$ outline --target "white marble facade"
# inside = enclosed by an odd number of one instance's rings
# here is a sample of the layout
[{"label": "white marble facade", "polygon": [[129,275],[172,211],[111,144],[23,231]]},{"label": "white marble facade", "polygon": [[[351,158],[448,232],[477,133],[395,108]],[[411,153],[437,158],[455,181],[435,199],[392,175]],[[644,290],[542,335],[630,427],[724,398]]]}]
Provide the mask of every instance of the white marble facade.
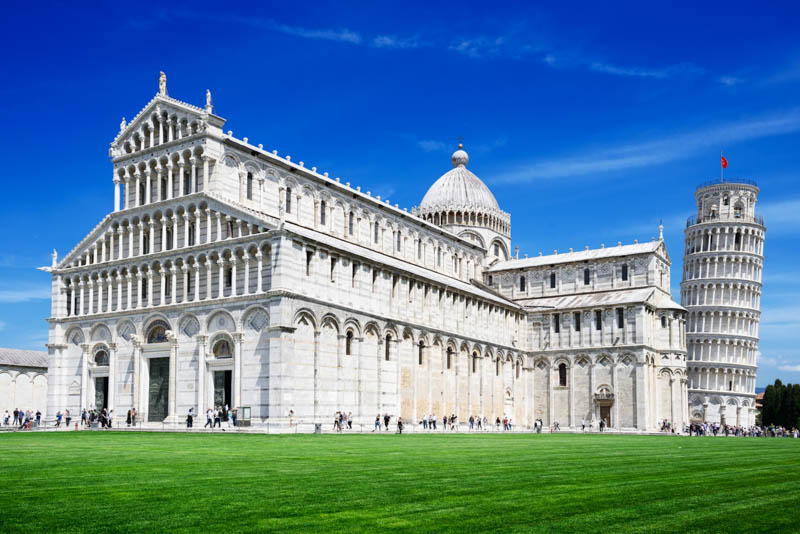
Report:
[{"label": "white marble facade", "polygon": [[459,147],[452,159],[453,169],[436,181],[419,206],[409,211],[295,160],[233,136],[209,104],[201,109],[167,96],[165,87],[128,123],[124,121],[109,151],[113,166],[114,209],[61,260],[53,259],[48,412],[98,405],[112,407],[118,419],[133,407],[144,420],[178,422],[192,406],[198,413],[221,401],[250,409],[252,425],[285,423],[291,410],[298,421],[328,422],[337,409],[353,413],[357,422],[369,424],[379,412],[417,422],[424,414],[457,414],[462,424],[471,415],[512,418],[517,425],[558,422],[563,428],[602,418],[619,430],[652,431],[666,418],[679,427],[687,420],[685,310],[669,297],[670,261],[663,241],[519,259],[510,254],[510,215],[502,211],[490,190],[467,168],[469,156]]}]

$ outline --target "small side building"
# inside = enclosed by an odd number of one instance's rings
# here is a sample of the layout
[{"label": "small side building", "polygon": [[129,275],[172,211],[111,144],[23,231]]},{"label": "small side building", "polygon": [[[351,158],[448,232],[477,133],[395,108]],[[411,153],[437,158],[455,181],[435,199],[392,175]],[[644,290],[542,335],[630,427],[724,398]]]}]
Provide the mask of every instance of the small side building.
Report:
[{"label": "small side building", "polygon": [[48,352],[40,351],[5,348],[0,348],[0,415],[7,409],[10,413],[16,408],[23,410],[30,410],[35,413],[39,409],[44,415],[47,405],[47,392]]}]

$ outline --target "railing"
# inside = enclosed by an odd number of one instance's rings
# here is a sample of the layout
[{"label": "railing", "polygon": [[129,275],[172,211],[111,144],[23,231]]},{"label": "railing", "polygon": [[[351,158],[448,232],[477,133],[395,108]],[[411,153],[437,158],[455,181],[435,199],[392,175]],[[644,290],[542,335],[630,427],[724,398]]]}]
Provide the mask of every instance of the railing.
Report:
[{"label": "railing", "polygon": [[696,190],[715,185],[728,184],[738,184],[751,185],[757,187],[759,186],[755,181],[742,178],[735,178],[719,179],[709,180],[709,181],[702,183],[696,187]]},{"label": "railing", "polygon": [[700,218],[693,216],[687,218],[686,226],[687,228],[696,224],[714,222],[738,222],[755,223],[764,226],[764,221],[763,216],[757,214],[753,217],[726,217],[722,218],[718,216],[709,216]]}]

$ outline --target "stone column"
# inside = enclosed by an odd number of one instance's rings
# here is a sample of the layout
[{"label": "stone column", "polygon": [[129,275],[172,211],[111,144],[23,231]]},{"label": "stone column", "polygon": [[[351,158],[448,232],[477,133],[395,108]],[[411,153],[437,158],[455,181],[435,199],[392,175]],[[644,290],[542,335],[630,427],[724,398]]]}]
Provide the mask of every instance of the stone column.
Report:
[{"label": "stone column", "polygon": [[107,299],[106,309],[107,313],[112,311],[113,297],[113,279],[111,275],[107,278],[108,288],[106,295],[106,301]]},{"label": "stone column", "polygon": [[[574,378],[574,370],[575,360],[570,361],[569,374],[569,423],[570,427],[574,429],[576,427],[575,423],[574,402],[575,389]],[[515,393],[515,399],[516,397],[516,391]]]},{"label": "stone column", "polygon": [[241,407],[243,402],[242,393],[242,383],[241,378],[243,366],[242,363],[242,352],[241,347],[244,334],[240,332],[233,333],[234,343],[234,370],[233,375],[234,397],[232,401],[232,407]]},{"label": "stone column", "polygon": [[116,373],[117,345],[114,343],[109,343],[109,365],[108,396],[107,403],[109,411],[114,410],[116,405],[116,392],[117,388],[116,383]]},{"label": "stone column", "polygon": [[216,219],[216,232],[215,241],[219,241],[221,240],[222,232],[221,228],[222,228],[221,222],[222,216],[222,214],[218,212],[215,213]]},{"label": "stone column", "polygon": [[262,263],[263,255],[260,248],[256,254],[257,264],[257,293],[261,293],[263,291],[262,286]]},{"label": "stone column", "polygon": [[133,207],[130,199],[131,197],[131,180],[129,176],[125,176],[124,182],[124,186],[123,205],[125,209]]},{"label": "stone column", "polygon": [[206,278],[207,288],[205,300],[212,299],[213,297],[213,263],[210,257],[207,257],[206,262]]},{"label": "stone column", "polygon": [[153,281],[154,275],[153,271],[149,271],[146,273],[147,279],[148,288],[147,295],[147,307],[154,307],[153,286]]},{"label": "stone column", "polygon": [[249,267],[250,263],[250,259],[249,252],[245,251],[243,260],[244,262],[244,277],[243,295],[249,295],[249,291],[250,269]]},{"label": "stone column", "polygon": [[93,279],[88,280],[89,288],[89,298],[88,302],[87,315],[90,315],[94,313],[93,307],[94,301],[94,288],[97,282]]},{"label": "stone column", "polygon": [[117,285],[117,303],[115,307],[114,306],[114,311],[118,311],[118,310],[122,309],[122,285],[123,287],[121,276],[118,270],[117,272],[114,273],[114,279]]},{"label": "stone column", "polygon": [[194,296],[193,301],[196,302],[200,300],[200,272],[199,265],[196,259],[193,267],[194,271],[195,284],[194,289]]},{"label": "stone column", "polygon": [[[81,363],[81,384],[80,407],[80,411],[84,408],[88,408],[87,403],[89,399],[88,398],[89,379],[88,366],[89,350],[90,346],[87,342],[81,345],[82,352]],[[80,418],[80,414],[76,414],[76,420]]]},{"label": "stone column", "polygon": [[155,247],[154,230],[155,224],[151,219],[147,224],[149,231],[149,240],[148,253],[153,254],[155,251]]},{"label": "stone column", "polygon": [[120,202],[121,198],[120,191],[120,185],[121,181],[120,178],[115,175],[113,179],[114,187],[114,212],[120,211]]},{"label": "stone column", "polygon": [[223,298],[224,294],[224,260],[220,259],[217,261],[218,269],[218,298]]},{"label": "stone column", "polygon": [[[213,225],[212,218],[212,210],[207,207],[206,210],[207,219],[206,228],[206,235],[205,239],[202,243],[210,243],[212,240],[212,229]],[[200,236],[198,234],[198,241]]]},{"label": "stone column", "polygon": [[171,161],[166,165],[167,171],[167,199],[173,199],[174,183],[174,165]]},{"label": "stone column", "polygon": [[[184,239],[183,246],[184,248],[189,246],[189,231],[191,223],[190,222],[188,213],[184,212],[182,216],[184,223]],[[177,233],[178,227],[176,221],[175,229],[176,249],[177,247]],[[194,237],[197,237],[196,233]]]},{"label": "stone column", "polygon": [[174,137],[173,131],[173,127],[175,123],[170,117],[167,121],[167,134],[168,142],[169,142],[173,141]]},{"label": "stone column", "polygon": [[191,194],[197,192],[197,160],[194,156],[190,158],[191,170],[191,180],[189,192]]},{"label": "stone column", "polygon": [[169,331],[168,337],[170,345],[169,378],[169,400],[167,421],[171,423],[176,423],[178,419],[177,416],[177,373],[178,339],[175,333]]},{"label": "stone column", "polygon": [[200,208],[197,208],[194,216],[195,234],[194,245],[200,244],[200,240],[201,236],[200,234],[201,230],[201,217]]},{"label": "stone column", "polygon": [[172,223],[173,228],[172,234],[173,234],[172,238],[171,249],[178,249],[179,223],[179,218],[177,215],[173,215],[170,219]]},{"label": "stone column", "polygon": [[208,190],[209,178],[209,157],[205,155],[202,156],[203,164],[203,190]]},{"label": "stone column", "polygon": [[136,309],[141,307],[142,293],[142,273],[138,271],[135,275],[137,286],[136,298],[135,300],[129,297],[130,301],[130,309]]},{"label": "stone column", "polygon": [[152,197],[151,193],[152,191],[151,187],[152,177],[152,172],[149,168],[144,171],[146,179],[145,186],[145,204],[150,204]]},{"label": "stone column", "polygon": [[198,355],[198,367],[197,390],[198,417],[205,422],[206,402],[205,382],[206,374],[206,344],[209,337],[205,335],[197,335]]},{"label": "stone column", "polygon": [[176,304],[176,285],[177,287],[176,278],[176,273],[177,269],[173,264],[170,268],[171,283],[170,304]]},{"label": "stone column", "polygon": [[140,207],[140,195],[139,191],[140,191],[141,178],[142,176],[140,172],[135,172],[135,186],[134,197],[135,201],[134,203],[134,207]]},{"label": "stone column", "polygon": [[114,233],[117,237],[116,239],[117,241],[117,260],[123,259],[124,237],[120,226],[118,226],[114,229]]},{"label": "stone column", "polygon": [[185,185],[185,164],[182,160],[178,162],[179,172],[179,187],[178,196],[184,195],[186,190]]},{"label": "stone column", "polygon": [[[181,269],[183,281],[183,286],[182,303],[187,302],[189,297],[188,285],[189,269],[185,263],[181,265]],[[174,304],[174,297],[173,302]]]},{"label": "stone column", "polygon": [[75,316],[79,315],[76,309],[78,282],[73,279],[71,285],[71,292],[70,296],[71,300],[71,316]]}]

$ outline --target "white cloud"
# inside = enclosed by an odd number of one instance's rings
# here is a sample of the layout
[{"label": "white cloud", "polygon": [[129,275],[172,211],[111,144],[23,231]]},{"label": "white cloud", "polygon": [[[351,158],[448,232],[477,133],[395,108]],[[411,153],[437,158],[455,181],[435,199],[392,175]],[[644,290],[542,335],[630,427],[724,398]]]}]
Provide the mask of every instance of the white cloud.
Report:
[{"label": "white cloud", "polygon": [[773,235],[778,234],[795,234],[800,232],[800,198],[796,198],[775,202],[758,204],[757,209],[764,217],[769,234]]},{"label": "white cloud", "polygon": [[473,58],[480,58],[488,56],[504,55],[516,55],[516,53],[511,53],[511,50],[505,47],[508,39],[503,36],[492,38],[481,36],[473,39],[462,39],[454,41],[450,44],[449,49]]},{"label": "white cloud", "polygon": [[422,45],[417,37],[403,38],[391,35],[377,35],[371,42],[371,46],[378,48],[410,49],[418,48]]},{"label": "white cloud", "polygon": [[721,76],[718,80],[721,84],[729,87],[737,85],[743,82],[744,80],[738,77],[732,76]]},{"label": "white cloud", "polygon": [[779,371],[790,372],[800,372],[800,365],[783,365],[778,367]]},{"label": "white cloud", "polygon": [[15,303],[26,302],[32,300],[47,299],[51,299],[51,288],[47,286],[40,287],[34,287],[26,289],[0,289],[0,303]]},{"label": "white cloud", "polygon": [[495,181],[508,182],[523,182],[545,179],[592,175],[657,165],[689,157],[711,147],[716,147],[753,139],[791,133],[800,131],[800,107],[789,111],[720,124],[658,139],[588,150],[579,150],[580,155],[571,155],[549,160],[526,162],[495,177]]},{"label": "white cloud", "polygon": [[438,140],[417,140],[417,146],[421,149],[426,152],[431,152],[440,151],[445,149],[447,145],[443,142]]},{"label": "white cloud", "polygon": [[637,67],[626,67],[604,62],[598,62],[596,61],[589,64],[589,69],[596,72],[600,72],[619,76],[664,79],[677,75],[690,74],[702,74],[705,70],[690,63],[683,63],[659,68]]}]

